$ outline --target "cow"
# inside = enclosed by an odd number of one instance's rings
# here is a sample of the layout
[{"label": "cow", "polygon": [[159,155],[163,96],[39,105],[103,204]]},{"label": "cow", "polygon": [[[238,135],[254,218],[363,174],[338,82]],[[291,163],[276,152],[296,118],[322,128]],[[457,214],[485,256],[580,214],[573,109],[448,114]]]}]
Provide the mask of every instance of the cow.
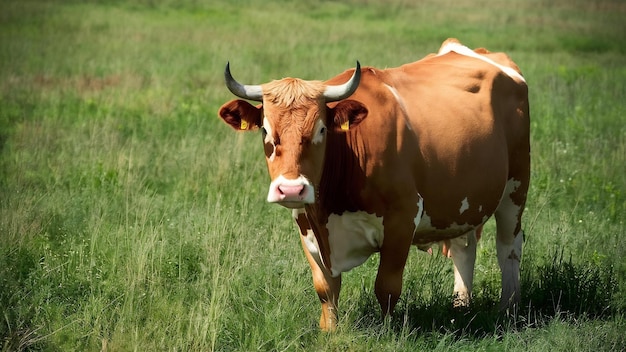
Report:
[{"label": "cow", "polygon": [[322,330],[335,330],[342,274],[363,263],[374,253],[379,252],[379,262],[374,290],[384,318],[391,314],[401,294],[404,269],[411,245],[424,249],[438,242],[445,243],[444,250],[452,259],[454,270],[454,305],[470,304],[476,249],[476,231],[493,215],[496,221],[496,249],[502,282],[500,307],[506,310],[518,304],[520,297],[519,272],[523,239],[521,220],[529,186],[530,164],[528,87],[518,67],[505,53],[493,53],[483,48],[471,50],[452,37],[443,43],[437,53],[395,68],[356,67],[326,81],[286,78],[259,85],[241,84],[234,79],[227,63],[224,75],[227,88],[239,98],[225,103],[217,112],[223,121],[237,131],[261,131],[264,152],[270,179],[267,201],[292,209],[304,252],[312,271],[313,281],[322,309],[319,325]]}]

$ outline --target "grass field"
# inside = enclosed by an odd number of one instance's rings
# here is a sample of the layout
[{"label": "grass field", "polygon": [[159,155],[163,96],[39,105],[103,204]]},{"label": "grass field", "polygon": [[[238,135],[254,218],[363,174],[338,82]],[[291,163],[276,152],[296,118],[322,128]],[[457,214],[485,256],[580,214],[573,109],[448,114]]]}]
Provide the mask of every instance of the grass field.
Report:
[{"label": "grass field", "polygon": [[[0,350],[85,351],[208,351],[412,351],[416,350],[605,351],[626,350],[626,241],[621,241],[626,225],[626,3],[618,0],[404,1],[349,0],[312,2],[272,1],[35,1],[3,0],[0,7]],[[223,84],[223,67],[229,59],[235,78],[257,84],[286,76],[323,80],[353,66],[355,61],[383,68],[413,61],[437,50],[446,37],[458,37],[465,45],[509,53],[522,69],[530,87],[533,172],[524,225],[526,238],[522,271],[523,309],[507,319],[498,313],[499,273],[495,256],[494,224],[489,222],[479,243],[473,307],[461,311],[452,309],[452,262],[414,250],[407,265],[403,295],[391,322],[381,322],[373,290],[377,256],[343,276],[339,330],[332,335],[318,332],[319,304],[289,210],[264,203],[267,181],[260,137],[235,134],[217,118],[217,108],[232,97]]]}]

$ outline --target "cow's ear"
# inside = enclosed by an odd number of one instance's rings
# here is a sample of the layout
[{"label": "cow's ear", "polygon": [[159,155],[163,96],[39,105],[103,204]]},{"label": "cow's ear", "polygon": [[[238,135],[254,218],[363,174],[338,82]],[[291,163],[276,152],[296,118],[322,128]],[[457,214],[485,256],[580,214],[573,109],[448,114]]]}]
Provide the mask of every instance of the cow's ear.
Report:
[{"label": "cow's ear", "polygon": [[219,116],[229,125],[234,129],[239,131],[252,130],[256,130],[261,126],[262,106],[255,107],[246,101],[242,100],[232,100],[222,106],[219,110]]},{"label": "cow's ear", "polygon": [[367,108],[360,102],[353,100],[343,100],[334,107],[332,108],[328,108],[328,115],[335,131],[346,131],[356,126],[367,116],[368,112]]}]

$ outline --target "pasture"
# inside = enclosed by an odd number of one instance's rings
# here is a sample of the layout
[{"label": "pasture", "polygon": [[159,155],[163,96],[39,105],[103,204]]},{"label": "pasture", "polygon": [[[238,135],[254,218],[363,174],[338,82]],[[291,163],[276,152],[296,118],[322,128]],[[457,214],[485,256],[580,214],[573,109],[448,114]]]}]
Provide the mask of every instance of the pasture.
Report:
[{"label": "pasture", "polygon": [[[67,1],[7,0],[0,2],[0,350],[169,351],[393,351],[416,350],[607,351],[626,350],[626,241],[621,241],[626,228],[626,3],[620,0],[386,1],[353,0],[312,2],[239,0],[235,1]],[[229,60],[234,77],[243,82],[260,83],[287,76],[324,80],[360,63],[383,68],[417,60],[434,51],[447,37],[456,37],[467,46],[507,52],[521,68],[530,88],[533,176],[523,225],[526,235],[522,265],[522,309],[507,318],[497,311],[499,284],[493,221],[488,221],[478,247],[473,306],[460,310],[452,309],[452,261],[412,249],[405,273],[404,291],[392,320],[382,322],[373,290],[377,256],[344,276],[337,333],[318,332],[319,304],[289,209],[264,203],[268,182],[260,135],[236,134],[216,117],[219,106],[233,97],[223,84],[223,68]]]}]

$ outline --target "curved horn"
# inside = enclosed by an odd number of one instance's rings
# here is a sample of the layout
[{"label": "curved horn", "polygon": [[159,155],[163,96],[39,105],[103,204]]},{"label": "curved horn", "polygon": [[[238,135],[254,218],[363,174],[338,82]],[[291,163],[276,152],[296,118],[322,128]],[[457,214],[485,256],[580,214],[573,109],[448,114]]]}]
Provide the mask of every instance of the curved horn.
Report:
[{"label": "curved horn", "polygon": [[260,85],[243,85],[239,83],[232,77],[229,66],[229,61],[226,66],[224,74],[225,80],[226,85],[231,92],[235,95],[244,99],[252,100],[262,102],[263,98],[263,93]]},{"label": "curved horn", "polygon": [[356,63],[356,68],[350,80],[345,83],[341,85],[332,85],[327,86],[325,90],[323,95],[326,102],[332,102],[341,100],[347,98],[353,94],[356,90],[360,82],[361,73],[360,64],[358,60]]}]

